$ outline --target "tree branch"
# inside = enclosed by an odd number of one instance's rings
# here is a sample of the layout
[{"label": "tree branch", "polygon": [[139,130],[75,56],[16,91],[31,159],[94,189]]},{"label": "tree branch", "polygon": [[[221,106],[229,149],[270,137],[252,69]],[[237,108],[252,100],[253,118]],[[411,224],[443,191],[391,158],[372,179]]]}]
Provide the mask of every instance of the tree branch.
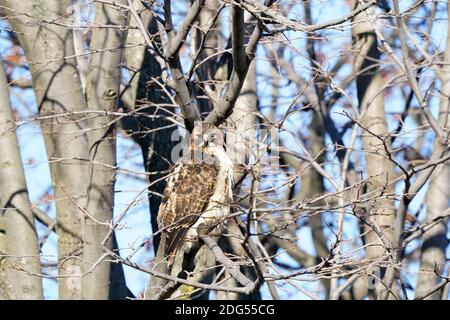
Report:
[{"label": "tree branch", "polygon": [[225,255],[221,249],[215,241],[207,234],[204,234],[199,236],[203,241],[213,253],[217,261],[222,264],[233,277],[242,285],[248,289],[248,292],[252,292],[255,288],[255,284],[239,271],[239,266],[228,258]]},{"label": "tree branch", "polygon": [[[244,56],[241,45],[244,31],[243,13],[237,8],[233,7],[232,22],[233,26],[232,37],[232,43],[238,46],[236,48],[232,47],[233,53],[233,69],[227,89],[218,106],[212,110],[205,120],[205,123],[213,124],[217,126],[224,122],[232,112],[236,101],[239,96],[251,62],[254,59],[256,51],[256,47],[262,35],[263,27],[262,21],[259,19],[247,45]],[[270,6],[275,0],[266,0],[266,6]]]},{"label": "tree branch", "polygon": [[[205,0],[195,0],[192,4],[183,21],[180,25],[178,31],[175,36],[172,28],[168,33],[172,34],[171,35],[167,50],[166,51],[166,55],[167,59],[170,59],[177,54],[182,45],[184,44],[187,36],[191,28],[193,23],[196,19],[204,6]],[[170,0],[165,0],[165,8],[168,4]],[[170,9],[167,11],[170,12]],[[167,21],[167,15],[166,18]]]}]

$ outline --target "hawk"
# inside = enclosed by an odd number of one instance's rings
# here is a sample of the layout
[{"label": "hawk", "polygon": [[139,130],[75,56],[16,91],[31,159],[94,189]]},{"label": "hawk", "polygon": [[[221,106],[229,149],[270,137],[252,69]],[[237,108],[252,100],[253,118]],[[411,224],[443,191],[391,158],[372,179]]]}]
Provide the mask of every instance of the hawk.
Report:
[{"label": "hawk", "polygon": [[225,150],[224,137],[222,130],[213,125],[199,123],[194,128],[190,138],[189,152],[176,162],[170,171],[157,218],[159,228],[165,238],[165,255],[171,265],[177,250],[180,246],[188,241],[192,242],[198,240],[198,227],[202,225],[212,229],[231,211],[229,205],[232,198],[233,174],[233,165]]}]

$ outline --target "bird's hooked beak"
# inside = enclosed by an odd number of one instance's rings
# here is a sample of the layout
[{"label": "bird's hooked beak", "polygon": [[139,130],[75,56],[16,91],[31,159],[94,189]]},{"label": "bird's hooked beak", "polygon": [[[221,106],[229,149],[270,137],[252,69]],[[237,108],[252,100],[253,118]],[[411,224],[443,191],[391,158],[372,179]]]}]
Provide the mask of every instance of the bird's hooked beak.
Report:
[{"label": "bird's hooked beak", "polygon": [[208,140],[204,141],[201,141],[203,142],[199,144],[200,149],[201,148],[203,148],[207,147],[208,143]]}]

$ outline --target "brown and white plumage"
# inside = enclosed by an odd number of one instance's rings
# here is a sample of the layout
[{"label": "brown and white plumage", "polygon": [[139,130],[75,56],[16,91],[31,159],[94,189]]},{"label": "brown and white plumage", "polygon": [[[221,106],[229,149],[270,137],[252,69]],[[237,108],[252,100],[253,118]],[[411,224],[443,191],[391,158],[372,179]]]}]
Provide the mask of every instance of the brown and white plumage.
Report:
[{"label": "brown and white plumage", "polygon": [[165,252],[166,257],[172,257],[180,245],[186,241],[195,241],[198,236],[197,227],[202,223],[212,227],[229,213],[229,205],[232,195],[232,179],[233,175],[232,164],[226,153],[224,146],[224,139],[222,131],[216,127],[210,125],[200,124],[195,127],[191,136],[189,156],[181,158],[173,167],[169,175],[158,215],[158,224],[166,241]]}]

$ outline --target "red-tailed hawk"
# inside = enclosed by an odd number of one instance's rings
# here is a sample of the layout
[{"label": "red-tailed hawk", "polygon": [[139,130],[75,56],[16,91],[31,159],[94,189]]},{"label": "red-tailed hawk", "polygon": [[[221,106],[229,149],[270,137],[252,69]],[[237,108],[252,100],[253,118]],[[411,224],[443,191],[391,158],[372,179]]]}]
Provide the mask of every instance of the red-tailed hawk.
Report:
[{"label": "red-tailed hawk", "polygon": [[226,153],[224,142],[224,136],[222,130],[212,125],[204,124],[199,124],[194,127],[190,140],[189,153],[176,162],[170,172],[157,218],[159,227],[165,240],[165,255],[168,259],[170,264],[174,257],[177,249],[184,243],[198,240],[197,227],[202,224],[212,228],[220,222],[230,212],[229,207],[232,196],[233,174],[233,165]]}]

